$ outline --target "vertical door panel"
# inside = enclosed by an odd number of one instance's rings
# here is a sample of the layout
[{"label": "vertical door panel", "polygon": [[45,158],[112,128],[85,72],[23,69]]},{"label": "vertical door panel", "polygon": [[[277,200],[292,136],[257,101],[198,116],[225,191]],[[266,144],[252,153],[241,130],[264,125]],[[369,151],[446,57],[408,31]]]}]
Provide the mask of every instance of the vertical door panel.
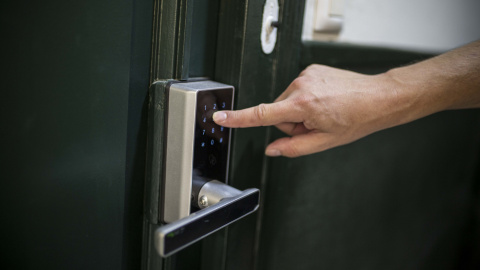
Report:
[{"label": "vertical door panel", "polygon": [[148,1],[138,4],[131,1],[88,1],[74,2],[56,1],[26,2],[8,1],[0,9],[2,24],[2,97],[1,101],[2,147],[0,153],[2,180],[1,195],[2,217],[1,234],[3,255],[1,264],[3,269],[105,269],[138,268],[140,264],[140,252],[132,247],[139,244],[143,185],[145,137],[137,136],[142,124],[142,113],[148,85],[151,31],[151,5]]}]

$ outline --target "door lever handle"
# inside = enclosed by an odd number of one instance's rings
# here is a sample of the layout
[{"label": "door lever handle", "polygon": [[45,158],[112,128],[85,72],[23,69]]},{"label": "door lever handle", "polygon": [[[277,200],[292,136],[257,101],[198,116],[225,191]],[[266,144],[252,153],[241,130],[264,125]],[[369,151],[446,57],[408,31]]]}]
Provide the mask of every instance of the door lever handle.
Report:
[{"label": "door lever handle", "polygon": [[241,191],[218,181],[213,180],[203,185],[198,194],[198,203],[201,208],[206,205],[206,207],[188,216],[158,228],[155,232],[154,237],[154,244],[160,256],[166,257],[194,243],[257,210],[259,203],[260,194],[258,189],[253,188]]}]

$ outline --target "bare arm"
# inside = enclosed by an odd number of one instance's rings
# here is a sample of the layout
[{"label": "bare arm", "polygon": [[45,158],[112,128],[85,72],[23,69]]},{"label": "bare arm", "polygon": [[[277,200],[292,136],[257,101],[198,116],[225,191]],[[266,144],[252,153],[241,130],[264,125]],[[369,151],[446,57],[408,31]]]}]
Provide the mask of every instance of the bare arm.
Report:
[{"label": "bare arm", "polygon": [[227,127],[248,127],[274,125],[290,136],[278,139],[270,144],[266,150],[266,155],[294,157],[318,152],[354,141],[376,131],[403,124],[440,111],[452,109],[475,108],[480,107],[480,40],[468,45],[433,58],[413,65],[394,69],[378,75],[366,75],[319,65],[312,65],[305,69],[273,103],[260,105],[237,111],[225,111],[214,113],[214,122]]}]

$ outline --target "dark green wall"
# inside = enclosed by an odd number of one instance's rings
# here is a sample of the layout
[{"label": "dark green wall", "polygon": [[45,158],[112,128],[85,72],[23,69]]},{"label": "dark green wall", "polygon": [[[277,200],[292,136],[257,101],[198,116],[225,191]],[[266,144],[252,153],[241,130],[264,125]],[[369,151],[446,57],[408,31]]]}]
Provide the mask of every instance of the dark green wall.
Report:
[{"label": "dark green wall", "polygon": [[0,11],[2,46],[2,97],[0,107],[2,124],[0,160],[1,168],[1,186],[0,191],[2,219],[0,233],[2,252],[1,269],[139,269],[140,255],[141,234],[145,138],[142,126],[145,121],[144,105],[148,88],[152,15],[152,1],[52,1],[28,2],[13,1],[3,2]]}]

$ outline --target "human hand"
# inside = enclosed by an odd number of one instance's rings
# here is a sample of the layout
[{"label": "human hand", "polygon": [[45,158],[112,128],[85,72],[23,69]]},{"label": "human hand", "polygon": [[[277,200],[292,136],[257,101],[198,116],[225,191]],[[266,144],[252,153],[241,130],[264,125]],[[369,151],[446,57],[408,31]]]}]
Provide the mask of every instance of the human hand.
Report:
[{"label": "human hand", "polygon": [[443,110],[455,109],[480,108],[480,75],[480,40],[446,53],[412,65],[394,69],[382,74],[370,76],[319,65],[312,65],[305,69],[272,104],[264,104],[238,111],[226,111],[216,112],[213,116],[215,123],[228,127],[249,127],[273,125],[292,137],[281,138],[268,145],[265,153],[270,156],[280,156],[295,157],[322,151],[334,147],[352,142],[376,131],[409,122]]},{"label": "human hand", "polygon": [[279,97],[272,104],[261,104],[257,106],[237,111],[222,111],[214,113],[213,118],[217,124],[233,128],[275,125],[280,130],[291,136],[278,139],[266,147],[265,155],[276,156],[296,157],[318,152],[341,145],[347,144],[376,131],[396,124],[395,110],[392,111],[391,102],[396,96],[395,87],[386,74],[374,75],[364,75],[352,72],[319,65],[311,65],[301,73]]}]

